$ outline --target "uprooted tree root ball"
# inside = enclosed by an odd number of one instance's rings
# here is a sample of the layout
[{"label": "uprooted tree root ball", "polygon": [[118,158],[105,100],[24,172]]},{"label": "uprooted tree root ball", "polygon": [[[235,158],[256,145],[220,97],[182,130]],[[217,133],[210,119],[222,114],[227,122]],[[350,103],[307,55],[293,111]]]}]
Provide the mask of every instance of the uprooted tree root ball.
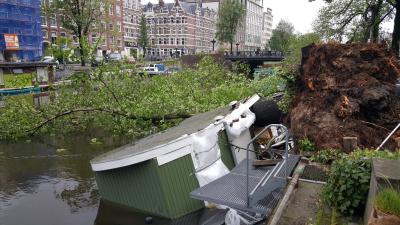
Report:
[{"label": "uprooted tree root ball", "polygon": [[[302,49],[302,60],[299,78],[299,91],[293,102],[293,106],[290,112],[290,126],[295,137],[300,138],[307,137],[313,141],[319,149],[328,148],[343,148],[343,136],[358,137],[358,148],[370,148],[377,147],[399,121],[400,105],[395,93],[395,84],[400,75],[400,67],[394,54],[388,50],[386,46],[374,44],[350,44],[328,43],[318,45],[312,44]],[[384,147],[393,148],[395,142],[391,141]]]}]

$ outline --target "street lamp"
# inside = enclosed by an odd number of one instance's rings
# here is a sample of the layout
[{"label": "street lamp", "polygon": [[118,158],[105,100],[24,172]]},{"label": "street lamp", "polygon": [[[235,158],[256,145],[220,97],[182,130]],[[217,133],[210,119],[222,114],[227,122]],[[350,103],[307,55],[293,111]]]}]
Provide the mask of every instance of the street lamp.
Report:
[{"label": "street lamp", "polygon": [[238,49],[239,44],[240,45],[237,41],[236,45],[236,49],[237,55],[239,54]]},{"label": "street lamp", "polygon": [[211,42],[212,44],[212,50],[214,53],[214,48],[216,41],[214,38]]}]

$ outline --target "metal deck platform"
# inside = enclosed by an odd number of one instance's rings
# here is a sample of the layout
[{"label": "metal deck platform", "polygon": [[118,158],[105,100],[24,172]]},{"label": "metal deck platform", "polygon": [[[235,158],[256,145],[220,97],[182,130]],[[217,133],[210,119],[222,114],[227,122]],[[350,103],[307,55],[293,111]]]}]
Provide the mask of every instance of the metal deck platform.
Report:
[{"label": "metal deck platform", "polygon": [[[283,160],[275,166],[253,167],[250,160],[244,160],[238,165],[228,174],[206,185],[195,190],[190,193],[191,197],[200,200],[208,201],[214,203],[227,206],[239,210],[246,212],[260,214],[264,216],[268,216],[276,206],[283,195],[283,191],[287,183],[287,179],[286,175],[290,175],[296,166],[300,158],[299,156],[288,154],[288,160]],[[247,171],[249,174],[248,179],[249,189],[246,185],[247,179]],[[248,172],[246,168],[247,164],[249,168]]]}]

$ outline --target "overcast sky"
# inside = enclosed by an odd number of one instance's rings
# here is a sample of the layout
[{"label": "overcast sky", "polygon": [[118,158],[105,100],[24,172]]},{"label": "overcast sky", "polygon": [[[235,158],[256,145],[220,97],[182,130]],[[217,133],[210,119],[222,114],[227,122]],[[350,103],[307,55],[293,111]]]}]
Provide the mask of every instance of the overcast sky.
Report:
[{"label": "overcast sky", "polygon": [[308,0],[264,0],[264,8],[268,7],[272,9],[273,14],[274,18],[274,29],[279,20],[284,19],[292,23],[297,31],[303,33],[312,32],[312,23],[316,17],[319,10],[324,4],[322,0],[317,0],[313,2],[309,2]]},{"label": "overcast sky", "polygon": [[[323,4],[323,0],[317,0],[311,3],[306,0],[264,0],[264,11],[266,11],[266,7],[272,8],[273,12],[274,20],[274,28],[281,18],[289,21],[294,24],[296,30],[302,33],[306,33],[311,31],[312,27],[311,25],[319,10]],[[142,0],[142,4],[146,4],[149,2],[158,3],[158,0]],[[168,3],[175,1],[173,0],[163,0]]]}]

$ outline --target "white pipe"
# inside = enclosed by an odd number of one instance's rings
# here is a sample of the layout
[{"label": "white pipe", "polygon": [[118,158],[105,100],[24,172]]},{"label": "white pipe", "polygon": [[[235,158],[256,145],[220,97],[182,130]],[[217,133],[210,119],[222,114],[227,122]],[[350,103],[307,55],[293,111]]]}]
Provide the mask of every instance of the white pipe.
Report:
[{"label": "white pipe", "polygon": [[296,169],[295,170],[293,178],[290,183],[284,196],[281,201],[272,218],[268,224],[271,225],[277,225],[286,207],[287,203],[289,200],[299,179],[299,177],[302,173],[304,169],[306,164],[301,162],[300,162]]},{"label": "white pipe", "polygon": [[400,126],[400,122],[392,131],[381,144],[375,151],[378,151],[388,140],[396,131]]}]

